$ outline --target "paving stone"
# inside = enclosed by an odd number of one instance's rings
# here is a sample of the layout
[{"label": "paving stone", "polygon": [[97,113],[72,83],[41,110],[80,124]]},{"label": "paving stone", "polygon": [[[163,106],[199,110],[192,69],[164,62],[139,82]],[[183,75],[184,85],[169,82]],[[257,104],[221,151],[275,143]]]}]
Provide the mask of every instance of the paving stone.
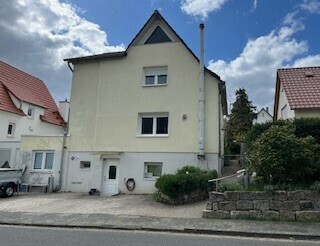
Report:
[{"label": "paving stone", "polygon": [[246,219],[250,218],[249,211],[241,211],[233,210],[235,211],[230,211],[231,218],[234,219]]},{"label": "paving stone", "polygon": [[231,201],[235,201],[239,200],[239,192],[235,191],[226,191],[225,194],[226,200]]},{"label": "paving stone", "polygon": [[297,201],[283,201],[282,204],[282,208],[283,210],[292,211],[299,211],[300,209],[299,202]]},{"label": "paving stone", "polygon": [[315,201],[320,200],[320,191],[314,190],[306,190],[305,193],[305,198],[306,200],[310,200]]},{"label": "paving stone", "polygon": [[269,200],[255,200],[253,201],[254,209],[257,210],[268,210],[270,209]]},{"label": "paving stone", "polygon": [[224,202],[219,202],[219,209],[222,210],[226,210],[230,211],[231,210],[235,210],[236,208],[236,202],[234,201],[226,201]]},{"label": "paving stone", "polygon": [[296,213],[291,211],[287,211],[281,210],[280,212],[279,210],[280,220],[283,221],[295,221],[296,219]]},{"label": "paving stone", "polygon": [[227,219],[231,218],[230,213],[229,211],[218,210],[214,211],[210,210],[203,210],[203,218],[221,219]]},{"label": "paving stone", "polygon": [[239,199],[242,200],[252,200],[254,199],[254,195],[253,192],[239,192]]},{"label": "paving stone", "polygon": [[306,201],[299,201],[300,209],[301,210],[313,210],[314,208],[314,203],[312,201],[308,201],[304,200]]},{"label": "paving stone", "polygon": [[297,211],[296,214],[296,219],[297,221],[306,222],[320,222],[320,211]]},{"label": "paving stone", "polygon": [[248,210],[253,209],[253,202],[249,200],[240,200],[236,202],[236,206],[237,210]]},{"label": "paving stone", "polygon": [[216,192],[210,192],[209,195],[209,201],[216,202],[225,201],[225,197],[224,193]]},{"label": "paving stone", "polygon": [[274,192],[274,200],[278,200],[283,201],[287,200],[287,192],[284,190],[278,190]]},{"label": "paving stone", "polygon": [[263,219],[263,216],[261,211],[257,210],[250,210],[249,213],[249,217],[252,219]]},{"label": "paving stone", "polygon": [[262,211],[263,218],[267,220],[271,220],[275,221],[274,220],[278,221],[280,219],[279,212],[275,211]]},{"label": "paving stone", "polygon": [[278,211],[282,209],[282,201],[278,200],[271,200],[270,203],[270,210],[278,210]]},{"label": "paving stone", "polygon": [[206,203],[206,210],[213,210],[213,202],[210,202],[210,201]]},{"label": "paving stone", "polygon": [[305,192],[304,191],[300,191],[299,190],[295,191],[291,191],[287,192],[288,201],[289,200],[305,200],[306,198]]}]

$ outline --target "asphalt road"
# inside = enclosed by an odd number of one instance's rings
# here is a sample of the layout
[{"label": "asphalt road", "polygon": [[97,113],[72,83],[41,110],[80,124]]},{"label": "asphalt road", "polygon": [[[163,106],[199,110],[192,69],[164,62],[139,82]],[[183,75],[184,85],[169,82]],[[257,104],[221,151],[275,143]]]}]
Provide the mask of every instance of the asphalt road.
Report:
[{"label": "asphalt road", "polygon": [[188,246],[195,245],[199,246],[203,245],[240,246],[254,246],[258,245],[265,246],[283,246],[304,245],[309,246],[320,245],[320,241],[305,241],[283,240],[248,238],[217,236],[186,234],[180,234],[152,232],[130,231],[106,230],[81,229],[65,228],[35,227],[10,226],[0,225],[0,245],[13,246],[26,246],[30,245],[35,246],[39,245],[43,246],[52,245],[65,245],[63,246],[75,245],[79,246],[84,245],[98,245],[110,245],[114,246],[119,245],[137,245],[141,246],[148,245],[179,245]]}]

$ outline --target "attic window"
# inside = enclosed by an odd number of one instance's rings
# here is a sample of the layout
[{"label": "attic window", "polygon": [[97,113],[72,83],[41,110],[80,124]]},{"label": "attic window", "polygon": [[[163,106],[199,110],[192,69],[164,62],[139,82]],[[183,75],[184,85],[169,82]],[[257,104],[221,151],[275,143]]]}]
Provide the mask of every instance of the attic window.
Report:
[{"label": "attic window", "polygon": [[314,75],[312,71],[305,71],[305,76],[308,77],[314,77]]},{"label": "attic window", "polygon": [[172,41],[162,29],[160,26],[157,26],[157,27],[147,40],[145,43],[146,44],[151,44],[167,42],[172,42]]}]

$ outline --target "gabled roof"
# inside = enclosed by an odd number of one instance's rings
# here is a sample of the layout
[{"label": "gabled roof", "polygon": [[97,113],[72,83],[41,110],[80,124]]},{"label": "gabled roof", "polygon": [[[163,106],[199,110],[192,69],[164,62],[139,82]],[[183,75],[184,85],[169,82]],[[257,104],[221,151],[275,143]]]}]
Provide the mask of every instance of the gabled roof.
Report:
[{"label": "gabled roof", "polygon": [[258,115],[263,112],[266,113],[272,118],[272,116],[266,109],[262,108],[256,115]]},{"label": "gabled roof", "polygon": [[[173,34],[185,47],[198,62],[200,62],[199,58],[195,55],[192,51],[168,23],[161,15],[156,9],[148,20],[134,38],[130,43],[125,51],[117,52],[112,52],[95,55],[80,57],[63,59],[67,61],[69,66],[69,63],[75,64],[75,63],[93,60],[102,59],[111,59],[125,57],[131,47],[138,43],[141,38],[145,33],[152,25],[155,21],[159,21],[165,24]],[[221,94],[222,100],[222,104],[223,112],[226,116],[227,114],[226,89],[225,82],[221,80],[220,76],[205,67],[205,71],[211,75],[219,80],[219,89]]]},{"label": "gabled roof", "polygon": [[[80,61],[84,61],[110,58],[123,57],[127,55],[127,53],[131,46],[135,45],[139,39],[144,33],[152,24],[154,21],[158,20],[164,23],[177,38],[178,40],[182,42],[186,49],[192,54],[195,59],[199,62],[199,59],[186,44],[183,40],[174,30],[169,24],[156,9],[154,12],[145,24],[134,38],[130,43],[127,48],[126,51],[118,52],[112,52],[95,55],[81,57],[64,59],[64,61],[66,61],[69,63],[75,63]],[[220,80],[220,78],[217,74],[210,70],[206,68],[205,67],[206,72],[210,73],[213,76]]]},{"label": "gabled roof", "polygon": [[277,111],[278,103],[280,92],[280,86],[282,86],[286,95],[291,109],[320,109],[320,67],[303,67],[301,68],[296,68],[278,69],[277,76],[275,102],[275,116]]},{"label": "gabled roof", "polygon": [[35,77],[9,65],[1,61],[0,62],[0,110],[2,110],[21,115],[25,115],[20,109],[16,107],[11,98],[10,95],[11,94],[19,100],[31,104],[44,108],[44,114],[41,118],[42,121],[49,123],[63,126],[65,123],[58,111],[58,109],[51,95],[43,81]]}]

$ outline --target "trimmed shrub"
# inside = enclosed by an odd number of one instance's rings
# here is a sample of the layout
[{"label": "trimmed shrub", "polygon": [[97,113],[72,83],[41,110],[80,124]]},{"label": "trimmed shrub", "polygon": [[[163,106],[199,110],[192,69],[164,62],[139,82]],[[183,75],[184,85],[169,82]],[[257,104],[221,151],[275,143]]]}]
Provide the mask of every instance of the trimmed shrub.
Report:
[{"label": "trimmed shrub", "polygon": [[195,191],[201,190],[208,191],[210,187],[208,180],[213,179],[218,177],[216,170],[210,171],[200,170],[202,169],[190,166],[186,166],[179,170],[178,170],[176,174],[167,174],[160,177],[157,181],[155,185],[157,189],[158,189],[165,195],[172,199],[175,199],[182,195],[188,195]]},{"label": "trimmed shrub", "polygon": [[277,126],[272,126],[261,135],[253,144],[249,154],[253,168],[257,173],[257,175],[262,177],[264,183],[312,183],[318,178],[320,173],[319,150],[319,146],[313,137],[309,136],[305,138],[300,138],[295,135],[293,125],[287,124],[289,125]]},{"label": "trimmed shrub", "polygon": [[245,139],[247,149],[251,149],[253,144],[261,135],[263,133],[271,127],[276,125],[278,126],[282,126],[286,125],[288,126],[292,126],[294,130],[294,135],[298,137],[303,138],[308,136],[312,136],[316,141],[319,145],[320,143],[320,118],[296,118],[298,119],[290,120],[281,120],[273,122],[267,122],[263,124],[257,124],[253,125],[249,131],[247,133]]},{"label": "trimmed shrub", "polygon": [[315,139],[318,144],[320,144],[320,118],[297,118],[299,119],[294,119],[293,124],[295,127],[295,135],[298,137],[304,137],[311,136]]}]

